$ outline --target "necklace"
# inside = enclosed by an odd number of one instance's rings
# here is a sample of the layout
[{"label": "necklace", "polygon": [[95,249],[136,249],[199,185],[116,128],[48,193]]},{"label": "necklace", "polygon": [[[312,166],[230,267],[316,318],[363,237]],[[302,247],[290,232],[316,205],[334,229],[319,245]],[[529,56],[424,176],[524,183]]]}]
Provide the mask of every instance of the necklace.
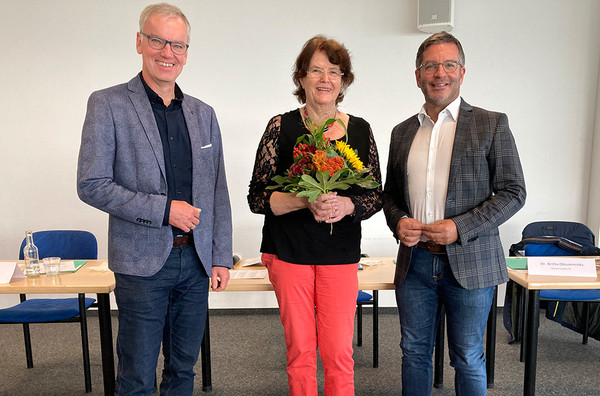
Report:
[{"label": "necklace", "polygon": [[[307,107],[305,106],[303,109],[304,117],[305,115],[304,122],[306,127],[310,130],[312,130],[311,127],[316,129],[318,127],[317,126],[308,115]],[[323,131],[324,132],[328,131],[331,126],[336,122],[334,121],[324,126]],[[338,112],[337,107],[334,115],[331,119],[336,119]]]}]

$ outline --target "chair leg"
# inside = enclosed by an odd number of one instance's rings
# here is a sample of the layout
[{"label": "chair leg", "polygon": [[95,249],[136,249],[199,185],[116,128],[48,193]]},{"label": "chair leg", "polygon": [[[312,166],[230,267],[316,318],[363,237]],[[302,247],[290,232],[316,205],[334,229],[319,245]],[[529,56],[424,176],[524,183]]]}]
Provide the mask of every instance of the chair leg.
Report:
[{"label": "chair leg", "polygon": [[515,342],[521,342],[522,337],[523,325],[524,312],[525,312],[523,303],[524,295],[523,288],[519,285],[517,283],[513,283],[513,287],[515,290],[516,301],[513,302],[514,310],[516,311],[516,323],[513,324],[513,330]]},{"label": "chair leg", "polygon": [[434,388],[443,388],[443,380],[444,358],[444,347],[445,325],[445,310],[443,305],[440,301],[440,314],[437,331],[436,338],[434,353]]},{"label": "chair leg", "polygon": [[88,338],[87,321],[87,317],[85,303],[85,294],[78,294],[80,317],[81,336],[82,344],[82,349],[84,372],[85,387],[86,393],[90,393],[92,391],[91,374],[90,364],[89,345]]},{"label": "chair leg", "polygon": [[358,304],[357,307],[357,315],[356,313],[357,319],[357,346],[362,346],[362,304]]},{"label": "chair leg", "polygon": [[[31,343],[30,328],[28,323],[22,323],[23,329],[25,347],[27,366],[27,368],[33,368],[33,363],[32,350]],[[20,302],[26,301],[26,294],[19,294]]]},{"label": "chair leg", "polygon": [[590,307],[590,303],[588,302],[584,302],[583,305],[583,316],[585,321],[584,324],[583,335],[583,339],[582,343],[583,345],[587,345],[588,341],[589,327],[590,318],[589,317]]},{"label": "chair leg", "polygon": [[33,368],[33,364],[32,349],[31,345],[30,328],[28,323],[24,323],[22,324],[23,328],[24,340],[25,344],[25,348],[27,364],[27,368]]}]

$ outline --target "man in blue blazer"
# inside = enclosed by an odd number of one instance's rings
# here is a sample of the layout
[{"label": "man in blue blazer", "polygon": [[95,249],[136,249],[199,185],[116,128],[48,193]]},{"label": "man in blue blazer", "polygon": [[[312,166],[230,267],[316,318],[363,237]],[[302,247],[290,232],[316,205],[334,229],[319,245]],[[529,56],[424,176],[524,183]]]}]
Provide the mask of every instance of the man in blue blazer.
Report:
[{"label": "man in blue blazer", "polygon": [[526,195],[523,173],[514,139],[506,115],[473,107],[460,98],[460,89],[466,69],[464,53],[460,42],[450,34],[443,32],[431,36],[422,43],[417,53],[415,78],[425,97],[425,103],[419,113],[396,126],[392,132],[386,182],[384,189],[384,210],[388,225],[400,243],[395,277],[396,295],[401,325],[402,371],[402,395],[430,395],[433,379],[432,356],[441,303],[446,311],[450,363],[455,369],[455,389],[457,395],[485,395],[487,386],[483,345],[483,335],[492,300],[494,286],[506,282],[508,278],[498,227],[524,206]]},{"label": "man in blue blazer", "polygon": [[127,83],[95,92],[90,96],[83,130],[78,166],[77,192],[83,201],[109,214],[109,236],[108,251],[109,267],[115,274],[116,284],[115,295],[119,310],[119,326],[117,344],[118,365],[116,394],[148,394],[152,393],[161,341],[165,360],[160,388],[161,394],[192,395],[195,367],[205,327],[210,277],[213,290],[220,291],[226,287],[232,262],[232,235],[231,212],[225,173],[221,136],[214,109],[199,100],[184,94],[175,81],[186,63],[190,29],[188,20],[179,8],[163,3],[146,7],[140,17],[140,29],[136,41],[137,52],[142,55],[142,72]]}]

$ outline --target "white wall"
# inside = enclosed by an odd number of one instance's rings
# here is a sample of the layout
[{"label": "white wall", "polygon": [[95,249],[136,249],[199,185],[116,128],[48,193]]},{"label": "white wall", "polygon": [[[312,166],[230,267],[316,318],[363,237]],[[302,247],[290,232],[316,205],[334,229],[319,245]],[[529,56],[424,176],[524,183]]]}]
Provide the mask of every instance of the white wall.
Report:
[{"label": "white wall", "polygon": [[[320,32],[344,42],[352,53],[356,79],[340,109],[363,117],[371,122],[385,168],[391,128],[417,111],[424,100],[414,81],[414,60],[417,47],[428,36],[416,29],[417,2],[409,0],[347,0],[287,2],[273,0],[241,1],[176,1],[192,22],[192,38],[188,62],[178,82],[184,91],[206,101],[215,108],[222,128],[234,219],[234,250],[246,257],[257,257],[262,217],[249,212],[246,196],[257,144],[270,116],[299,106],[292,94],[291,67],[304,41]],[[141,68],[141,59],[134,47],[139,14],[148,1],[0,1],[0,30],[4,43],[0,89],[4,96],[0,121],[0,173],[1,187],[0,259],[14,259],[26,229],[90,229],[99,239],[101,259],[107,256],[107,215],[78,201],[75,188],[77,155],[87,98],[92,91],[130,80]],[[500,229],[505,248],[520,239],[520,231],[529,222],[539,220],[599,221],[597,213],[588,219],[588,203],[593,137],[596,119],[600,52],[600,1],[455,0],[455,34],[463,43],[467,60],[462,95],[470,104],[507,113],[521,154],[528,190],[527,206]],[[363,224],[363,250],[372,256],[394,256],[396,247],[381,212]],[[276,306],[272,293],[212,295],[211,306]],[[383,293],[383,305],[395,305],[391,292]],[[0,307],[14,301],[12,296],[0,296]]]}]

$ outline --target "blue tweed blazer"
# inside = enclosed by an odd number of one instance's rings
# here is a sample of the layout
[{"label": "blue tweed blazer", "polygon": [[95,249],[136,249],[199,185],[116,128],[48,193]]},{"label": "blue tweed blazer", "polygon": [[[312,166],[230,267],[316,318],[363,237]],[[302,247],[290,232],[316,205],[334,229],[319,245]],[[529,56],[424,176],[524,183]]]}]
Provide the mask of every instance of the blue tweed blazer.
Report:
[{"label": "blue tweed blazer", "polygon": [[[77,191],[81,200],[109,214],[108,251],[109,268],[116,273],[141,276],[151,276],[162,268],[172,248],[173,238],[171,227],[162,225],[167,202],[167,187],[163,148],[153,112],[140,77],[136,76],[130,82],[92,93],[89,99],[82,135],[77,174]],[[182,107],[190,137],[193,163],[192,185],[193,205],[201,209],[199,224],[193,232],[195,248],[207,274],[211,277],[212,265],[232,268],[232,219],[224,165],[221,135],[214,110],[200,100],[184,94]]]},{"label": "blue tweed blazer", "polygon": [[[451,161],[448,188],[445,209],[445,218],[454,220],[458,231],[458,241],[447,246],[448,259],[454,275],[461,286],[467,289],[476,289],[501,284],[508,280],[504,254],[500,239],[498,227],[512,216],[524,205],[526,197],[524,177],[516,145],[505,114],[493,112],[470,106],[462,98],[456,129]],[[420,124],[416,115],[395,126],[392,132],[386,181],[384,188],[384,211],[388,225],[397,240],[396,225],[403,216],[411,216],[407,174],[407,161],[410,148]],[[394,282],[397,286],[402,284],[409,268],[412,249],[400,243]]]}]

